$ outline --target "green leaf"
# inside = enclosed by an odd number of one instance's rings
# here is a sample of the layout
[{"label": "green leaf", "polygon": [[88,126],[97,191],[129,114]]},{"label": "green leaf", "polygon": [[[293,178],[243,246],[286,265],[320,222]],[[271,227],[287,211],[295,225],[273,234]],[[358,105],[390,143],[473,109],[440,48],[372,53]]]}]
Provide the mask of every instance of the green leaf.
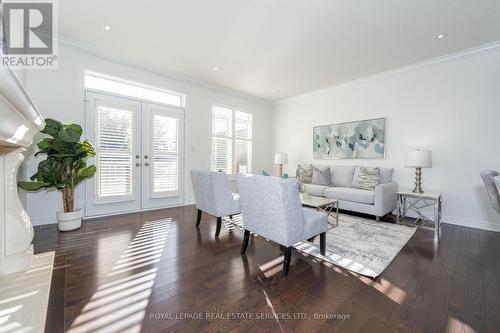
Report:
[{"label": "green leaf", "polygon": [[96,167],[93,165],[92,165],[80,170],[75,180],[74,185],[75,186],[76,186],[86,179],[93,177],[96,171]]},{"label": "green leaf", "polygon": [[44,130],[41,131],[42,133],[51,135],[53,136],[57,134],[63,127],[62,123],[53,119],[49,118],[45,119],[45,121],[46,125],[44,129]]},{"label": "green leaf", "polygon": [[83,131],[80,125],[76,124],[71,124],[67,125],[63,125],[63,127],[66,129],[71,129],[77,132],[79,135],[80,136],[82,135]]},{"label": "green leaf", "polygon": [[64,141],[70,143],[75,143],[79,141],[80,139],[81,133],[80,133],[76,130],[72,128],[68,128],[66,129],[61,129],[58,133],[59,138]]},{"label": "green leaf", "polygon": [[38,175],[41,181],[49,183],[59,188],[59,184],[64,182],[63,178],[62,180],[64,168],[62,163],[56,160],[52,159],[47,159],[49,160],[41,161],[38,167]]},{"label": "green leaf", "polygon": [[85,152],[86,152],[88,156],[95,156],[95,151],[92,145],[86,140],[84,142],[83,140],[82,146]]},{"label": "green leaf", "polygon": [[51,185],[50,183],[44,182],[36,182],[22,181],[18,181],[18,186],[24,190],[27,191],[36,191],[47,187]]}]

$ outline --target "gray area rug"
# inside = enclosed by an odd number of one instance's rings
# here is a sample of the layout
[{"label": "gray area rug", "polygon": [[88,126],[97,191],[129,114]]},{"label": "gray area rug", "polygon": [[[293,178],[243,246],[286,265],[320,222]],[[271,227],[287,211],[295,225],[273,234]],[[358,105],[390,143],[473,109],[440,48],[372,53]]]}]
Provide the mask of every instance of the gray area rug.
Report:
[{"label": "gray area rug", "polygon": [[[312,243],[308,241],[297,243],[294,247],[299,251],[359,274],[374,278],[378,277],[388,266],[409,240],[413,236],[417,229],[413,227],[382,222],[378,223],[374,220],[339,213],[339,226],[330,228],[327,233],[326,256],[321,256],[319,248],[319,237]],[[235,225],[241,228],[242,224],[241,215],[237,215],[231,220],[227,218],[223,220],[227,228],[232,229]]]},{"label": "gray area rug", "polygon": [[416,231],[416,228],[402,225],[382,222],[378,223],[373,220],[343,214],[339,214],[339,227],[332,227],[327,233],[326,239],[327,243],[326,250],[326,256],[321,256],[319,248],[319,237],[312,243],[306,241],[299,243],[294,246],[298,251],[306,253],[356,273],[373,278],[378,277],[388,266]]}]

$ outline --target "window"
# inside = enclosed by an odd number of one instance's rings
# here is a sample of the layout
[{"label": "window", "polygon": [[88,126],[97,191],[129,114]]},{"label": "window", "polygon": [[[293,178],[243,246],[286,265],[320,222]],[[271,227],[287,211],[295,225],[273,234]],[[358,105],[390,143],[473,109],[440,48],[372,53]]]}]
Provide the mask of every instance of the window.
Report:
[{"label": "window", "polygon": [[252,140],[252,114],[239,111],[225,107],[214,105],[212,112],[212,170],[217,171],[221,170],[229,174],[234,173],[247,173],[251,172]]},{"label": "window", "polygon": [[108,77],[104,75],[90,72],[85,72],[85,88],[94,90],[107,92],[131,97],[142,100],[146,100],[180,107],[184,107],[184,95],[168,91],[161,90],[157,88],[147,86],[114,78]]}]

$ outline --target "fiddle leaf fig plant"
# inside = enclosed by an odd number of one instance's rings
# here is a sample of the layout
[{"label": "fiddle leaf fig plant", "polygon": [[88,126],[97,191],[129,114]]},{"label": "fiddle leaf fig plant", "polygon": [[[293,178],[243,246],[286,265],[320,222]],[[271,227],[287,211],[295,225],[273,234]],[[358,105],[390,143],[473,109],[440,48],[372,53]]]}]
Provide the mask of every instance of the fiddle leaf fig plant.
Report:
[{"label": "fiddle leaf fig plant", "polygon": [[87,166],[87,159],[96,155],[93,146],[86,140],[81,142],[82,129],[80,125],[74,124],[65,125],[55,119],[45,119],[46,127],[41,132],[50,136],[41,140],[37,145],[40,150],[34,155],[46,154],[46,159],[39,163],[37,172],[31,177],[31,181],[19,181],[18,186],[27,191],[37,191],[41,189],[49,189],[54,188],[62,192],[64,213],[74,212],[74,194],[76,186],[94,175],[97,168],[93,165]]}]

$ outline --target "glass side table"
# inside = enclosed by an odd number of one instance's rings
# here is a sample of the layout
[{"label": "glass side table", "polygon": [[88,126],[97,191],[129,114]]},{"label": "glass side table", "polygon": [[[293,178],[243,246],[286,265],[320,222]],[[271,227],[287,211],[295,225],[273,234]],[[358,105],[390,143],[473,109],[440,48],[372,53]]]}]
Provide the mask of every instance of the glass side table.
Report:
[{"label": "glass side table", "polygon": [[[441,220],[442,196],[442,192],[433,192],[415,193],[411,191],[399,191],[397,194],[398,198],[397,217],[397,222],[401,224],[410,224],[403,221],[409,211],[411,211],[417,214],[417,218],[411,225],[429,228],[432,228],[439,236]],[[432,207],[433,211],[433,218],[426,215],[423,210],[425,207]],[[431,226],[428,226],[430,222]]]}]

